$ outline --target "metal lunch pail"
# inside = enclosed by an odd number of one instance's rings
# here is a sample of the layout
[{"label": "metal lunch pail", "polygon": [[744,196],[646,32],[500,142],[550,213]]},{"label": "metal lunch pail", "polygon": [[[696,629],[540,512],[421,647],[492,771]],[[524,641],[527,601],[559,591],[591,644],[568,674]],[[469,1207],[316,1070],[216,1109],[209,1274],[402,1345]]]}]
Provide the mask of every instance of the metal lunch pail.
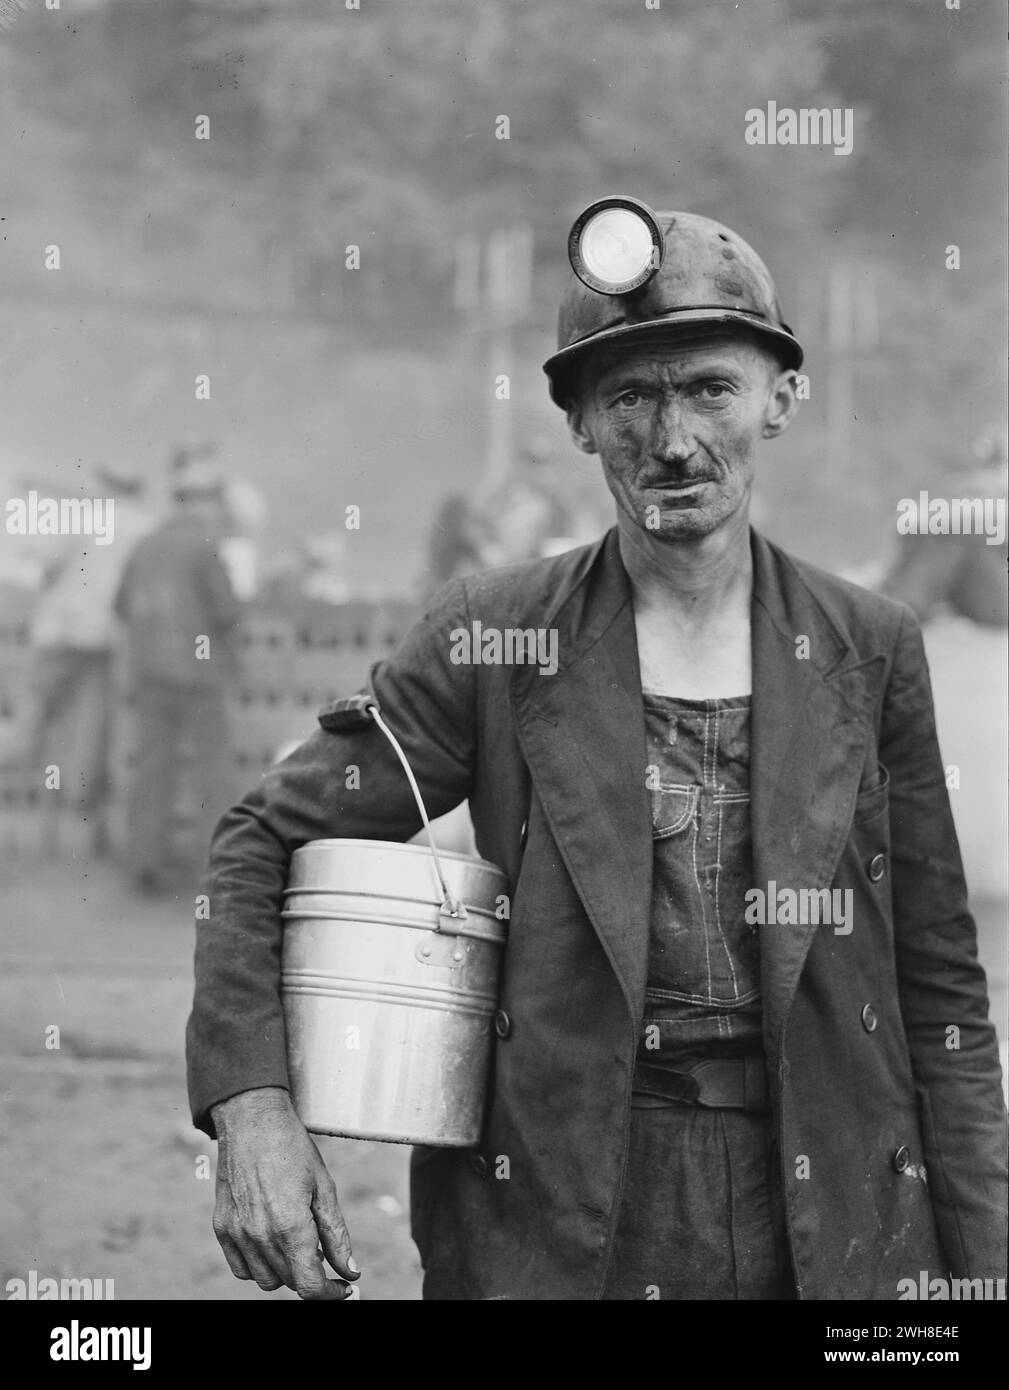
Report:
[{"label": "metal lunch pail", "polygon": [[420,793],[404,754],[372,700],[366,710],[393,744],[410,780],[429,838],[429,847],[374,840],[326,839],[311,841],[293,853],[284,901],[281,987],[287,1035],[288,1063],[293,1105],[307,1129],[316,1133],[421,1145],[473,1147],[479,1140],[489,1070],[502,950],[506,937],[507,880],[501,869],[477,857],[437,851]]}]

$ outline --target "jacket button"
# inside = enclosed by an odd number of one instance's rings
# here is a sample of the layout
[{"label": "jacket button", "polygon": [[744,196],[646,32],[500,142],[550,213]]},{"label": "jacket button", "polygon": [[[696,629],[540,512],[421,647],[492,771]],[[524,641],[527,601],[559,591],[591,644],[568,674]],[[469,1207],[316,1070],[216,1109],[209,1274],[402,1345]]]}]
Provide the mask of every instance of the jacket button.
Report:
[{"label": "jacket button", "polygon": [[476,1175],[482,1178],[487,1176],[488,1168],[486,1159],[480,1153],[474,1153],[471,1157],[471,1166]]},{"label": "jacket button", "polygon": [[872,882],[878,882],[884,877],[886,866],[886,857],[882,854],[877,854],[869,861],[868,868],[868,873],[869,877]]},{"label": "jacket button", "polygon": [[861,1011],[861,1019],[862,1025],[867,1033],[871,1033],[875,1031],[878,1025],[878,1019],[872,1004],[865,1004]]},{"label": "jacket button", "polygon": [[512,1024],[508,1013],[502,1009],[498,1009],[495,1014],[494,1021],[495,1030],[499,1038],[504,1039],[508,1037],[511,1031]]},{"label": "jacket button", "polygon": [[899,1173],[903,1172],[908,1166],[910,1162],[910,1152],[907,1146],[901,1146],[896,1151],[893,1156],[892,1162],[894,1170]]}]

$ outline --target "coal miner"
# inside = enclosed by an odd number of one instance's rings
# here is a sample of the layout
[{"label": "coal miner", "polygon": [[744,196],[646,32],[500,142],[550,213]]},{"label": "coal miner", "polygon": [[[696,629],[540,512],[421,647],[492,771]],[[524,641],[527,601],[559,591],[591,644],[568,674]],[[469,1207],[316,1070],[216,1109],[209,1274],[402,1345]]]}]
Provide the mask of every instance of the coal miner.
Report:
[{"label": "coal miner", "polygon": [[[393,656],[372,668],[369,691],[405,751],[432,816],[468,801],[479,854],[506,872],[512,899],[484,1129],[476,1148],[416,1148],[412,1166],[412,1224],[430,1300],[897,1299],[902,1279],[996,1279],[1004,1273],[1003,1107],[997,1049],[945,784],[920,629],[910,610],[794,559],[748,525],[758,446],[781,435],[796,414],[801,347],[782,319],[770,273],[747,243],[717,222],[616,197],[593,205],[574,223],[568,249],[573,270],[546,375],[579,450],[597,455],[616,506],[616,525],[594,545],[449,583]],[[374,723],[351,729],[322,714],[320,728],[219,823],[206,882],[211,915],[198,926],[196,998],[187,1036],[194,1122],[220,1141],[215,1229],[233,1273],[268,1290],[287,1284],[305,1298],[344,1298],[358,1275],[333,1181],[290,1101],[280,983],[281,899],[293,851],[318,837],[409,840],[421,822],[401,765]],[[552,673],[531,662],[452,661],[453,645],[479,622],[479,631],[554,633]],[[362,768],[359,788],[347,790],[347,767]]]}]

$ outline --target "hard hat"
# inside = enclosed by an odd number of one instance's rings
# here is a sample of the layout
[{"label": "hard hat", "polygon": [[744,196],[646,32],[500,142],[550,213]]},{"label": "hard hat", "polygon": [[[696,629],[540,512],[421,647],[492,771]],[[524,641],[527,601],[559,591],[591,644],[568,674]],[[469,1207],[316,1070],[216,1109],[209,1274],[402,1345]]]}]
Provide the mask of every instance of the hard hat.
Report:
[{"label": "hard hat", "polygon": [[192,498],[220,498],[224,496],[225,480],[224,473],[212,458],[189,457],[176,466],[171,482],[172,491],[177,501],[185,501]]},{"label": "hard hat", "polygon": [[169,470],[174,473],[186,470],[191,465],[200,460],[205,460],[216,456],[218,449],[216,442],[209,440],[190,440],[176,446],[173,451],[169,465]]},{"label": "hard hat", "polygon": [[706,217],[684,212],[654,212],[635,198],[611,197],[593,203],[575,220],[569,236],[568,251],[573,273],[561,303],[558,324],[558,351],[544,363],[553,401],[565,408],[578,367],[592,348],[609,342],[666,340],[690,328],[743,325],[767,341],[789,369],[801,366],[803,350],[781,315],[774,283],[763,261],[749,245],[728,228]]}]

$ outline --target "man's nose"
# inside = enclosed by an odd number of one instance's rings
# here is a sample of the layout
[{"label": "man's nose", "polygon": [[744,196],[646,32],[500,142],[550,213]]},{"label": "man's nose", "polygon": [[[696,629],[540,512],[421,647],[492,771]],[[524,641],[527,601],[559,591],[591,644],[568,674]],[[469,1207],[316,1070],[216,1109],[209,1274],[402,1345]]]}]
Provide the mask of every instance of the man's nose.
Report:
[{"label": "man's nose", "polygon": [[666,400],[659,408],[655,416],[652,443],[652,454],[658,461],[668,464],[683,462],[690,458],[696,449],[696,441],[691,428],[689,413],[678,400]]}]

